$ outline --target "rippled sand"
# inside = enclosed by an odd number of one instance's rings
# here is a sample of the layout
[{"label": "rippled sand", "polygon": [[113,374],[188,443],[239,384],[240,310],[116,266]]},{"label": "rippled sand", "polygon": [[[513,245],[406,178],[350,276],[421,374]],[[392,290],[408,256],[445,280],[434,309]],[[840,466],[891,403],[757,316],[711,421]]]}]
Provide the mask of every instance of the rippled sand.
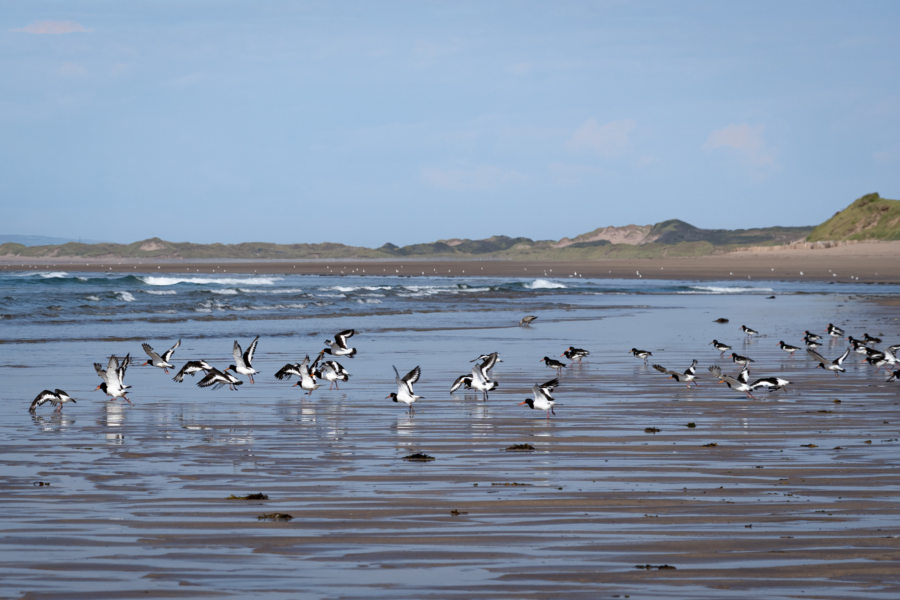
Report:
[{"label": "rippled sand", "polygon": [[[847,374],[837,377],[817,369],[805,355],[787,359],[776,346],[778,339],[796,342],[802,332],[835,320],[900,342],[896,310],[853,297],[672,297],[658,305],[545,312],[530,330],[514,326],[517,315],[484,313],[484,328],[429,327],[429,315],[415,315],[408,328],[386,327],[378,316],[359,322],[358,358],[343,361],[353,376],[339,391],[317,390],[310,399],[270,376],[282,364],[318,350],[319,336],[262,338],[256,359],[262,375],[236,392],[199,390],[188,377],[180,386],[156,368],[131,366],[134,407],[103,401],[90,363],[111,352],[141,354],[134,342],[6,346],[20,365],[0,367],[5,382],[0,415],[2,454],[0,517],[0,596],[34,598],[238,597],[281,598],[551,598],[900,598],[900,446],[897,420],[900,386],[850,356]],[[634,345],[654,351],[653,360],[680,371],[697,357],[702,375],[713,361],[735,371],[708,343],[715,336],[755,359],[754,375],[781,374],[794,382],[790,389],[751,400],[706,378],[689,390],[646,366],[626,352]],[[554,376],[538,359],[557,355],[570,344],[590,349],[592,356],[562,374],[555,417],[519,405],[532,384]],[[501,386],[489,399],[446,391],[475,355],[495,350],[505,360],[494,369]],[[414,416],[384,397],[394,389],[391,364],[403,370],[422,364],[421,401]],[[62,380],[78,401],[56,416],[45,406],[32,418],[26,408],[37,391]],[[229,359],[231,339],[185,340],[176,358]],[[766,337],[744,343],[738,328],[745,318]],[[418,451],[435,457],[431,462],[409,462],[402,458]],[[292,515],[292,520],[259,519],[272,512]],[[838,356],[843,345],[825,345],[825,356]],[[507,452],[514,444],[531,444],[532,452]],[[268,500],[227,499],[262,492]]]}]

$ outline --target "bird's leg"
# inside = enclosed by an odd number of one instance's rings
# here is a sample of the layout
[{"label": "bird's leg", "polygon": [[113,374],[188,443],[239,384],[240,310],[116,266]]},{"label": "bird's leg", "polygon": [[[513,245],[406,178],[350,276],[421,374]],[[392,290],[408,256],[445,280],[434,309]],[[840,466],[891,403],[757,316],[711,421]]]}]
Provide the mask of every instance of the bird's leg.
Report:
[{"label": "bird's leg", "polygon": [[253,384],[255,383],[254,379],[252,374],[248,377],[250,377],[250,383]]},{"label": "bird's leg", "polygon": [[123,393],[122,398],[124,399],[130,404],[128,405],[133,405],[132,401],[125,395]]}]

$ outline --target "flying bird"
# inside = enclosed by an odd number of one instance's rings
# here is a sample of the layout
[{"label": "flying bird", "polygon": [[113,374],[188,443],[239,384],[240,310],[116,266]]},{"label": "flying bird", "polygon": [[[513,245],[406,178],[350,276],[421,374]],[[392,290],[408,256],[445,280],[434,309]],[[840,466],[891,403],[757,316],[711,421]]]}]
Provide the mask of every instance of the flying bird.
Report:
[{"label": "flying bird", "polygon": [[410,414],[414,413],[413,403],[422,398],[414,393],[413,386],[418,380],[421,374],[421,370],[419,366],[414,367],[413,369],[401,378],[395,365],[394,367],[395,375],[395,381],[398,387],[397,392],[390,393],[387,397],[391,399],[395,402],[401,402],[407,404]]},{"label": "flying bird", "polygon": [[64,391],[60,389],[55,389],[54,391],[48,390],[41,391],[33,400],[29,408],[29,412],[36,413],[36,408],[48,402],[57,406],[54,412],[61,413],[64,403],[69,402],[76,403],[75,399],[71,397]]}]

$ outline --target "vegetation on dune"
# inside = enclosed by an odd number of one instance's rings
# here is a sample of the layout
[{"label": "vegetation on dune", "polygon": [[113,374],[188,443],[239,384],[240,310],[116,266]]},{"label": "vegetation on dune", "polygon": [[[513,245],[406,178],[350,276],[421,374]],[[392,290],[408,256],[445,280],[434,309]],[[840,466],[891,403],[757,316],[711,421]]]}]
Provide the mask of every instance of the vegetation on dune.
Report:
[{"label": "vegetation on dune", "polygon": [[805,239],[810,241],[829,240],[900,240],[900,201],[883,199],[877,194],[867,194],[818,227],[774,227],[732,230],[699,228],[678,219],[671,219],[652,225],[599,228],[571,239],[543,240],[497,235],[481,240],[453,239],[402,246],[387,243],[378,248],[369,248],[333,243],[317,243],[277,244],[265,242],[249,242],[237,244],[174,242],[153,238],[127,244],[70,242],[64,244],[29,246],[12,242],[0,244],[0,256],[59,258],[69,257],[105,259],[119,258],[140,259],[185,259],[286,260],[355,258],[362,259],[395,258],[479,258],[553,260],[619,258],[649,258],[667,256],[700,256],[748,247],[787,244]]},{"label": "vegetation on dune", "polygon": [[872,240],[900,240],[900,201],[881,198],[878,193],[870,193],[859,198],[847,207],[814,229],[808,236],[808,241]]}]

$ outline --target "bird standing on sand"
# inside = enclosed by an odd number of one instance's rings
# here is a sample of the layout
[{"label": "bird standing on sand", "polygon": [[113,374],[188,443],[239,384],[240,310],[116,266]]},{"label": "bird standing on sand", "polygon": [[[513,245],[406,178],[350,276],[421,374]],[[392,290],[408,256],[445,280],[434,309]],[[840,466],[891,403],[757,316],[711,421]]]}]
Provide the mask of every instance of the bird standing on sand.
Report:
[{"label": "bird standing on sand", "polygon": [[54,412],[61,413],[64,403],[69,402],[76,403],[75,399],[71,397],[64,391],[60,389],[55,389],[54,391],[46,390],[41,391],[33,400],[29,408],[29,412],[35,413],[37,407],[49,402],[57,406]]},{"label": "bird standing on sand", "polygon": [[716,338],[711,343],[715,348],[717,350],[723,355],[727,350],[731,350],[731,346],[718,341]]},{"label": "bird standing on sand", "polygon": [[174,368],[174,365],[169,362],[174,352],[181,344],[180,338],[173,346],[160,355],[146,342],[142,344],[142,348],[149,357],[151,359],[147,361],[141,366],[153,365],[152,366],[163,369],[166,374],[169,368]]},{"label": "bird standing on sand", "polygon": [[642,359],[646,363],[649,356],[652,356],[652,352],[635,348],[634,347],[629,351],[636,357]]},{"label": "bird standing on sand", "polygon": [[736,353],[732,352],[731,355],[732,361],[737,364],[746,365],[755,361],[749,357],[740,355]]},{"label": "bird standing on sand", "polygon": [[190,375],[192,376],[196,373],[201,371],[208,372],[214,368],[204,360],[194,360],[186,362],[183,366],[173,378],[173,380],[180,383],[185,375]]},{"label": "bird standing on sand", "polygon": [[558,377],[541,384],[535,384],[532,388],[533,397],[524,399],[519,405],[527,404],[532,410],[542,410],[547,411],[547,417],[548,421],[551,413],[555,415],[554,406],[555,402],[552,393],[555,388],[559,383]]},{"label": "bird standing on sand", "polygon": [[395,381],[398,387],[397,392],[390,393],[387,397],[391,399],[395,402],[401,402],[407,404],[410,414],[414,414],[413,403],[422,398],[414,393],[412,385],[417,382],[421,374],[421,370],[419,366],[414,367],[413,369],[401,378],[395,365],[394,367],[395,375]]},{"label": "bird standing on sand", "polygon": [[807,349],[808,353],[818,361],[817,368],[821,368],[830,371],[834,372],[836,376],[841,372],[845,372],[847,370],[842,367],[842,364],[850,352],[849,346],[842,355],[836,359],[830,361],[813,349]]},{"label": "bird standing on sand", "polygon": [[831,323],[827,325],[826,331],[831,337],[837,338],[844,337],[845,331],[839,327]]},{"label": "bird standing on sand", "polygon": [[250,344],[245,352],[243,352],[239,343],[236,339],[233,345],[233,353],[234,363],[228,366],[224,371],[232,370],[241,375],[248,376],[251,384],[255,383],[252,375],[260,373],[252,367],[252,361],[260,337],[257,335]]},{"label": "bird standing on sand", "polygon": [[783,341],[779,341],[779,346],[783,351],[787,353],[791,356],[801,348],[788,344]]},{"label": "bird standing on sand", "polygon": [[565,357],[576,362],[581,362],[582,359],[590,354],[590,352],[584,349],[568,346],[570,347],[560,355]]},{"label": "bird standing on sand", "polygon": [[561,375],[561,369],[566,368],[566,364],[554,359],[545,356],[541,359],[547,367],[556,369],[557,375]]},{"label": "bird standing on sand", "polygon": [[882,341],[882,339],[874,336],[872,336],[866,332],[865,332],[863,336],[863,339],[865,343],[869,343],[880,344]]},{"label": "bird standing on sand", "polygon": [[744,333],[749,337],[751,337],[755,335],[759,335],[758,331],[746,326],[747,325],[741,325],[741,328]]},{"label": "bird standing on sand", "polygon": [[347,339],[356,333],[354,329],[348,329],[335,334],[333,342],[331,339],[325,340],[325,345],[330,347],[323,350],[323,352],[334,356],[344,356],[350,358],[354,357],[356,353],[356,349],[348,346]]},{"label": "bird standing on sand", "polygon": [[520,320],[519,325],[521,327],[529,327],[538,317],[535,315],[526,315]]},{"label": "bird standing on sand", "polygon": [[101,390],[113,399],[117,398],[121,398],[132,404],[131,400],[126,395],[127,391],[131,386],[124,384],[124,379],[125,373],[130,362],[130,354],[126,354],[126,356],[120,361],[115,355],[111,356],[105,369],[100,363],[94,363],[95,372],[102,378],[103,382],[95,388]]}]

